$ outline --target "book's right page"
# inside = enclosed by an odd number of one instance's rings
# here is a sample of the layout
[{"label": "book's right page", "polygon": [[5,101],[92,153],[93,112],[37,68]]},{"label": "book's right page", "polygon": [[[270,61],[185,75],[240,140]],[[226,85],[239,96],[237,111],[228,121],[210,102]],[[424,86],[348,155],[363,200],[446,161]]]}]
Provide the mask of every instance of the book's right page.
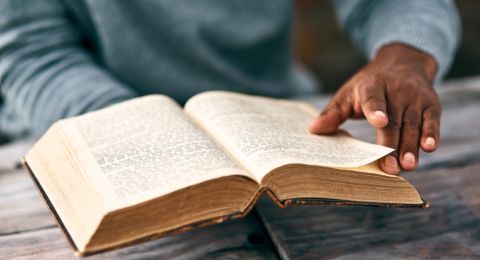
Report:
[{"label": "book's right page", "polygon": [[[233,157],[253,174],[260,183],[264,176],[276,168],[289,164],[301,164],[337,168],[349,168],[353,170],[373,162],[390,153],[393,149],[356,140],[342,131],[334,135],[315,135],[308,132],[308,124],[319,113],[313,107],[306,103],[302,102],[274,99],[220,91],[212,91],[203,93],[191,98],[185,107],[185,111],[193,118],[222,145]],[[376,174],[385,174],[380,171],[376,171]]]},{"label": "book's right page", "polygon": [[240,164],[254,175],[258,183],[267,188],[269,192],[280,206],[291,204],[315,204],[319,203],[376,205],[410,207],[422,207],[424,203],[415,188],[401,177],[387,174],[381,171],[378,165],[378,159],[390,153],[393,149],[360,141],[349,136],[346,132],[340,131],[334,135],[315,135],[308,132],[308,124],[319,113],[313,107],[306,103],[296,101],[282,100],[217,91],[203,93],[194,97],[186,104],[185,111],[221,145]]}]

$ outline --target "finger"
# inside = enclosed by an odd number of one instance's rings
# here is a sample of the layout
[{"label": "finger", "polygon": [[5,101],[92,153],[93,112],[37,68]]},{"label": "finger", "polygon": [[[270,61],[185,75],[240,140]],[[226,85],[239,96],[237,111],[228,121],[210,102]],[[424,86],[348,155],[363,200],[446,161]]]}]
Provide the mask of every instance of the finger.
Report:
[{"label": "finger", "polygon": [[423,113],[423,119],[422,126],[421,139],[420,143],[422,148],[425,152],[431,152],[435,151],[438,147],[440,138],[440,124],[441,110],[439,106],[433,106],[427,108]]},{"label": "finger", "polygon": [[364,86],[360,92],[360,101],[363,113],[368,121],[372,126],[376,128],[380,128],[385,127],[388,123],[387,113],[386,108],[385,89],[380,87]]},{"label": "finger", "polygon": [[388,124],[383,128],[377,130],[377,143],[391,148],[395,149],[395,151],[381,159],[380,160],[380,165],[381,169],[387,173],[392,174],[400,174],[400,168],[398,160],[398,145],[399,147],[401,124],[400,124],[403,114],[403,107],[392,107],[388,106]]},{"label": "finger", "polygon": [[406,110],[403,117],[401,138],[400,147],[400,164],[402,169],[407,171],[411,171],[416,169],[418,164],[419,146],[419,142],[421,127],[421,114],[423,109],[413,106],[409,106]]},{"label": "finger", "polygon": [[330,102],[325,108],[321,114],[310,123],[309,130],[311,133],[320,134],[327,134],[335,132],[341,124],[347,120],[351,114],[351,108],[352,106],[344,97],[343,93],[339,92]]}]

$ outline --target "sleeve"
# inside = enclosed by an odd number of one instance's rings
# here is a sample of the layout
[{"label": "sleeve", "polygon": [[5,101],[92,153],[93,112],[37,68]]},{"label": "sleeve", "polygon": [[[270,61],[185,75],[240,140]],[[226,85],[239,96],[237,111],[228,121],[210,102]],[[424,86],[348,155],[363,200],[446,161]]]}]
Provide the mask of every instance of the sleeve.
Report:
[{"label": "sleeve", "polygon": [[409,45],[429,54],[436,60],[438,66],[436,78],[437,82],[444,77],[452,62],[460,37],[460,25],[459,16],[453,0],[336,0],[332,1],[339,20],[358,48],[369,58],[373,58],[378,50],[384,45],[395,42]]},{"label": "sleeve", "polygon": [[64,6],[57,0],[1,0],[0,5],[0,133],[11,138],[29,135],[36,137],[43,133],[51,124],[60,119],[77,115],[103,107],[113,103],[133,97],[134,93],[97,64],[88,52],[82,45],[82,37],[68,19]]}]

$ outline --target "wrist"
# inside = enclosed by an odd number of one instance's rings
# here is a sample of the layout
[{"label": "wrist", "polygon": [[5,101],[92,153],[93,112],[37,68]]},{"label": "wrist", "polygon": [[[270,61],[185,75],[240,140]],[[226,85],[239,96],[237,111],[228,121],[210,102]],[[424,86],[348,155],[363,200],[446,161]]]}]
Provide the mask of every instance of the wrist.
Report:
[{"label": "wrist", "polygon": [[381,60],[390,64],[399,65],[406,65],[410,66],[415,70],[423,74],[429,81],[433,81],[435,77],[437,70],[437,62],[431,55],[424,52],[420,50],[405,44],[399,43],[393,43],[384,46],[378,51],[376,56],[373,60]]}]

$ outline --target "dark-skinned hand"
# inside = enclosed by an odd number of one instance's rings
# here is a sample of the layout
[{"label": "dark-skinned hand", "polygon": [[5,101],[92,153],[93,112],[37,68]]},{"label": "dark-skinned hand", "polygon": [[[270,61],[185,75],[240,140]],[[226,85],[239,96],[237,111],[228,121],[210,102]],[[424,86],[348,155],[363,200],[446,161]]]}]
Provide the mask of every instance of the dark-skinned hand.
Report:
[{"label": "dark-skinned hand", "polygon": [[312,133],[321,134],[327,134],[335,132],[342,123],[350,118],[366,118],[371,126],[376,127],[376,135],[377,143],[395,149],[395,151],[380,160],[380,166],[383,171],[392,174],[399,174],[401,169],[411,171],[417,169],[420,146],[425,152],[432,152],[436,150],[439,144],[439,129],[441,109],[439,99],[432,85],[436,71],[436,62],[430,55],[403,44],[390,44],[381,48],[374,59],[361,69],[339,89],[319,116],[312,121],[309,129]]}]

